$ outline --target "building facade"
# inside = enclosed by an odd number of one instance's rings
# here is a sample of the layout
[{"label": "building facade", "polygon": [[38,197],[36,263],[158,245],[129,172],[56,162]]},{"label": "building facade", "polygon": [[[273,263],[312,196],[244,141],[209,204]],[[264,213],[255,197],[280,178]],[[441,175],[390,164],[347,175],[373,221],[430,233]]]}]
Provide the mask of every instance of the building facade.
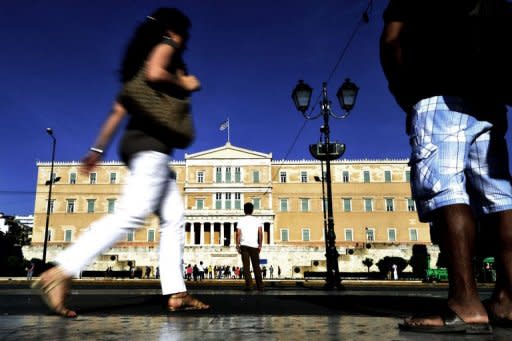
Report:
[{"label": "building facade", "polygon": [[[325,255],[324,210],[326,206],[322,180],[324,174],[322,164],[316,160],[273,160],[271,155],[227,144],[221,147],[185,155],[185,160],[171,161],[170,166],[176,174],[177,183],[183,194],[186,211],[186,246],[184,262],[194,264],[200,261],[208,265],[242,265],[235,249],[235,232],[237,220],[243,215],[243,203],[252,202],[255,207],[254,215],[260,218],[264,227],[264,245],[261,258],[265,264],[283,267],[284,276],[292,276],[297,267],[324,264]],[[366,269],[357,257],[374,257],[376,262],[385,255],[409,258],[412,245],[419,244],[430,246],[429,226],[418,221],[415,205],[411,197],[407,160],[338,160],[331,163],[334,223],[342,271]],[[59,162],[54,165],[54,179],[61,178],[53,186],[52,199],[48,203],[48,188],[45,184],[50,177],[50,162],[39,162],[35,206],[32,246],[25,251],[32,257],[41,258],[47,208],[50,204],[51,217],[49,226],[47,259],[51,261],[59,250],[75,240],[93,221],[114,210],[129,171],[120,161],[100,163],[93,172],[85,175],[79,172],[80,162]],[[158,218],[150,216],[144,227],[130,232],[92,265],[90,269],[105,269],[107,263],[122,267],[129,260],[140,266],[156,267],[156,250],[159,241]]]}]

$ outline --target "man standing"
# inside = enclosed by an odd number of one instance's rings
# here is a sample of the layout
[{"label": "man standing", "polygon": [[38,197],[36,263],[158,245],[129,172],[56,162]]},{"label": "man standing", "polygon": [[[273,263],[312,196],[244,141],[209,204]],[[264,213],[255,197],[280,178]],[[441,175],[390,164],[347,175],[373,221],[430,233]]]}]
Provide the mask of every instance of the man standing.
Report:
[{"label": "man standing", "polygon": [[[410,162],[412,192],[417,205],[420,221],[432,223],[439,230],[441,251],[446,255],[449,272],[449,287],[448,298],[445,310],[434,316],[409,318],[399,325],[401,329],[419,332],[491,333],[489,321],[512,326],[512,189],[505,135],[507,127],[507,104],[511,105],[512,89],[501,85],[500,77],[510,74],[509,60],[510,56],[510,19],[505,18],[507,5],[505,0],[390,0],[384,14],[385,25],[381,38],[381,63],[392,93],[400,106],[407,113],[406,126],[412,150]],[[495,237],[498,278],[487,312],[478,295],[472,264],[475,249],[476,229],[475,216],[491,222],[486,233]]]},{"label": "man standing", "polygon": [[253,270],[256,282],[257,289],[262,292],[264,288],[260,266],[260,260],[259,256],[262,246],[263,235],[261,221],[252,215],[254,207],[252,203],[244,203],[244,210],[245,216],[239,219],[237,226],[236,242],[237,246],[237,251],[241,254],[243,266],[243,273],[245,281],[245,290],[252,290],[252,281],[250,269],[250,263],[252,263]]}]

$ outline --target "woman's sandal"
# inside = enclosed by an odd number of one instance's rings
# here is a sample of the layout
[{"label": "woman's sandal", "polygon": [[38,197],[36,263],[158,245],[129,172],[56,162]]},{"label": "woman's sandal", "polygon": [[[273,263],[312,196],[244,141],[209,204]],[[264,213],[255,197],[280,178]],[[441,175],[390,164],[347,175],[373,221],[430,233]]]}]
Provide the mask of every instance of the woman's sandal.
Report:
[{"label": "woman's sandal", "polygon": [[[185,292],[171,295],[169,299],[167,308],[169,312],[185,311],[198,310],[206,310],[210,308],[210,306],[204,303]],[[178,302],[180,303],[174,306],[171,305],[174,300],[175,303]]]},{"label": "woman's sandal", "polygon": [[[77,316],[76,312],[66,308],[65,309],[64,302],[70,286],[71,280],[63,274],[61,270],[54,268],[42,274],[40,278],[33,283],[31,287],[40,291],[41,297],[47,306],[55,313],[63,317],[74,318]],[[60,295],[63,297],[58,297],[57,302],[52,301],[52,293],[59,295],[59,289],[61,290]],[[50,279],[45,279],[46,276]]]}]

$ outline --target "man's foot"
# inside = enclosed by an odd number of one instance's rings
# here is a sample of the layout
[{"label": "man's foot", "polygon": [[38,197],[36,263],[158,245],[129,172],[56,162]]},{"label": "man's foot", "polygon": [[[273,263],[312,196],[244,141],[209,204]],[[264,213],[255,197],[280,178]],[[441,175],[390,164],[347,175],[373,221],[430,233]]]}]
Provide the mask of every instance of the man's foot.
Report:
[{"label": "man's foot", "polygon": [[42,299],[51,310],[62,317],[66,317],[73,318],[77,316],[77,312],[66,308],[64,304],[71,285],[71,277],[67,276],[59,267],[54,267],[41,274],[40,278],[32,284],[32,288],[39,289]]},{"label": "man's foot", "polygon": [[483,302],[483,303],[487,311],[490,323],[494,326],[499,327],[512,328],[512,304],[507,304],[503,302],[496,302],[490,299]]},{"label": "man's foot", "polygon": [[206,304],[195,298],[186,292],[174,294],[169,297],[168,304],[168,311],[173,312],[179,311],[198,310],[206,310],[211,307],[207,304]]},{"label": "man's foot", "polygon": [[477,334],[488,334],[492,333],[492,327],[484,320],[476,322],[475,321],[469,322],[465,321],[451,309],[447,306],[445,310],[440,315],[426,316],[416,316],[404,320],[404,323],[399,324],[399,328],[404,331],[427,333],[454,333]]}]

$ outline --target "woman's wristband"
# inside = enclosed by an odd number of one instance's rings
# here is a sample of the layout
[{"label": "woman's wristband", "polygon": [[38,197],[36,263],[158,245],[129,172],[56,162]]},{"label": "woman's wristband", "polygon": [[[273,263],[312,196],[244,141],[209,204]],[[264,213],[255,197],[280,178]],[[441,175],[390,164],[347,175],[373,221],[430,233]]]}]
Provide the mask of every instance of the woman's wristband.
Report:
[{"label": "woman's wristband", "polygon": [[104,152],[103,150],[98,148],[92,147],[91,146],[90,151],[91,151],[95,152],[99,154],[103,154]]}]

